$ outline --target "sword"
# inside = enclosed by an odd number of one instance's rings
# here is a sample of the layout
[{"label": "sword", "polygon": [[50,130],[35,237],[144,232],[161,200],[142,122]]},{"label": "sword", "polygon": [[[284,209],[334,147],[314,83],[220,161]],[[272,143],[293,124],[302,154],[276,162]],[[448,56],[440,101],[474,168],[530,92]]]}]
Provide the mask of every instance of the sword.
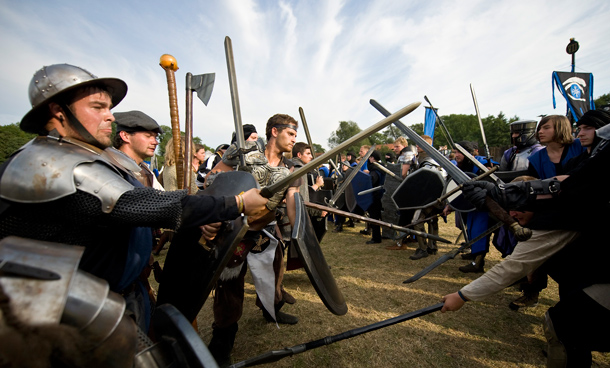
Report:
[{"label": "sword", "polygon": [[[458,184],[462,184],[471,179],[456,166],[451,163],[448,159],[411,129],[398,120],[393,123],[401,130],[441,166],[445,169],[448,173]],[[522,227],[503,209],[494,201],[487,196],[486,201],[489,212],[509,227],[517,237],[521,236],[525,240],[532,236],[530,230],[528,238],[528,229]],[[387,110],[376,101],[371,98],[370,102],[376,109],[386,116],[391,113]]]},{"label": "sword", "polygon": [[481,118],[480,114],[477,100],[473,86],[470,83],[470,88],[475,108],[482,135],[482,139],[485,147],[487,157],[491,162],[491,157],[489,148],[487,142],[483,124]]},{"label": "sword", "polygon": [[[476,166],[485,173],[486,172],[490,171],[491,170],[486,167],[473,156],[465,149],[461,146],[457,144],[456,143],[455,148],[472,162]],[[489,176],[498,184],[504,184],[504,182],[498,177],[494,174],[492,172]]]},{"label": "sword", "polygon": [[454,147],[454,142],[451,137],[447,128],[442,119],[439,115],[436,108],[435,108],[427,97],[428,96],[424,96],[424,98],[429,105],[430,103],[430,107],[434,112],[437,117],[442,128],[441,132],[443,132],[443,134],[447,140],[451,147]]},{"label": "sword", "polygon": [[315,151],[308,127],[302,107],[299,107],[299,112],[301,119],[301,120],[306,137],[308,145],[311,147],[311,152],[313,157],[315,158]]},{"label": "sword", "polygon": [[236,141],[237,148],[240,150],[240,162],[241,166],[245,166],[245,158],[243,153],[241,150],[245,149],[245,138],[244,138],[241,114],[237,84],[233,52],[231,39],[227,36],[225,38],[225,50],[228,73],[230,87],[232,106],[235,127]]},{"label": "sword", "polygon": [[393,172],[377,162],[374,162],[370,164],[372,164],[378,168],[382,171],[391,176],[391,177],[400,181],[402,181],[402,178],[397,175]]},{"label": "sword", "polygon": [[343,177],[343,175],[340,171],[336,164],[335,163],[332,159],[329,159],[329,162],[331,166],[332,166],[334,170],[334,174],[337,179],[338,179],[341,177]]},{"label": "sword", "polygon": [[438,311],[443,308],[444,303],[439,303],[405,314],[378,322],[365,326],[357,328],[335,335],[286,348],[278,350],[273,350],[255,357],[242,361],[230,366],[230,368],[238,368],[270,363],[278,361],[284,358],[323,346],[327,345],[386,327],[412,319],[421,317],[434,312]]},{"label": "sword", "polygon": [[361,196],[378,191],[382,190],[385,188],[382,186],[378,186],[367,190],[362,191],[356,194],[359,196]]},{"label": "sword", "polygon": [[347,187],[363,166],[368,160],[370,156],[375,149],[374,145],[370,147],[368,152],[363,156],[361,160],[356,167],[354,167],[341,186],[337,190],[332,197],[327,203],[330,207],[334,207],[336,202]]},{"label": "sword", "polygon": [[310,171],[316,168],[322,163],[348,147],[368,137],[415,110],[422,103],[418,102],[415,102],[403,108],[397,112],[385,118],[368,128],[355,135],[311,161],[300,169],[294,172],[275,183],[266,187],[262,188],[260,194],[266,198],[270,198],[274,193],[290,184],[293,181],[308,173]]},{"label": "sword", "polygon": [[431,239],[446,243],[451,243],[451,241],[435,235],[411,229],[374,219],[344,211],[310,202],[303,202],[308,207],[328,212],[346,217],[357,219],[375,225],[377,225],[405,233],[411,234],[425,238]]},{"label": "sword", "polygon": [[462,244],[460,247],[442,256],[434,262],[419,272],[403,282],[403,284],[410,283],[418,280],[440,265],[451,259],[454,259],[456,255],[464,251],[468,247],[492,233],[503,225],[502,222],[497,222],[496,224],[489,228],[483,233],[472,240]]},{"label": "sword", "polygon": [[[186,75],[186,108],[185,131],[186,139],[185,152],[192,152],[193,126],[193,111],[192,92],[195,91],[202,102],[207,106],[212,92],[215,78],[215,73],[212,73],[193,76],[189,71]],[[192,154],[187,154],[185,166],[186,167],[184,181],[184,188],[189,189],[189,195],[192,172],[191,168],[192,164]]]},{"label": "sword", "polygon": [[184,163],[181,147],[178,107],[176,85],[175,76],[175,72],[178,68],[177,62],[173,55],[165,54],[160,57],[160,65],[166,72],[166,77],[168,85],[169,102],[173,142],[176,161],[175,166],[176,164],[177,185],[178,189],[183,189],[184,180],[180,180],[184,177]]}]

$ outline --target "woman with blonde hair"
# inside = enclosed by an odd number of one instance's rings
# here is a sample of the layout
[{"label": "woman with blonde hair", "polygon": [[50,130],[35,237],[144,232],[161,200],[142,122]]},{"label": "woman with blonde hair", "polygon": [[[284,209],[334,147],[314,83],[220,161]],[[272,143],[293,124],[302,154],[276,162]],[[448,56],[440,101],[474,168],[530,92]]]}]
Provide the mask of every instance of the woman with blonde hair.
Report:
[{"label": "woman with blonde hair", "polygon": [[566,164],[569,160],[585,151],[579,140],[573,138],[571,123],[565,116],[559,115],[552,115],[544,117],[539,123],[536,132],[536,137],[545,148],[535,153],[528,158],[530,163],[528,169],[529,175],[533,176],[540,179],[545,179],[564,174]]}]

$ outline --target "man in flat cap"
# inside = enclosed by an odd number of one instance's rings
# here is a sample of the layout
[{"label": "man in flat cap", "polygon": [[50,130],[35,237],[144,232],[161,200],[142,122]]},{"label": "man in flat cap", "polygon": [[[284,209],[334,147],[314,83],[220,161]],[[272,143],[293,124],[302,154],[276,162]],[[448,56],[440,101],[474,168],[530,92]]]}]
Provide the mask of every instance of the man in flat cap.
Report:
[{"label": "man in flat cap", "polygon": [[116,125],[116,134],[113,139],[113,147],[120,151],[135,161],[136,164],[140,166],[141,171],[134,173],[138,179],[144,186],[159,189],[163,188],[144,160],[153,156],[158,144],[158,135],[162,134],[162,130],[155,120],[141,111],[130,111],[114,113]]}]

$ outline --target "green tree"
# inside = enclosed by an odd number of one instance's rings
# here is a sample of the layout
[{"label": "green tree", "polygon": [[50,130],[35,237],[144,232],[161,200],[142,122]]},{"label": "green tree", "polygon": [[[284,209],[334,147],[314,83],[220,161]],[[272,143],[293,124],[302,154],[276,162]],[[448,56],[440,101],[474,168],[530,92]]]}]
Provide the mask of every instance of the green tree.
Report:
[{"label": "green tree", "polygon": [[[333,148],[362,131],[356,123],[352,121],[340,121],[338,129],[332,132],[330,138],[328,139],[328,143],[331,148]],[[344,152],[352,151],[357,153],[361,145],[370,144],[367,139],[366,142],[357,142],[351,146],[346,148]]]},{"label": "green tree", "polygon": [[[352,121],[340,121],[338,129],[331,133],[328,143],[331,148],[333,148],[349,139],[362,131],[356,123]],[[377,132],[366,138],[346,148],[342,153],[345,153],[350,151],[357,154],[362,145],[382,145],[388,143],[392,143],[395,139],[389,139],[387,135],[379,132]]]},{"label": "green tree", "polygon": [[27,133],[23,131],[19,128],[19,123],[12,124],[0,126],[0,142],[3,142],[0,146],[0,164],[4,163],[10,156],[14,152],[30,140],[37,136],[35,134]]},{"label": "green tree", "polygon": [[597,109],[601,109],[603,106],[607,106],[610,105],[610,93],[608,93],[598,97],[597,99],[594,99],[595,108]]},{"label": "green tree", "polygon": [[[479,152],[483,155],[483,142],[480,127],[476,115],[456,114],[452,114],[447,116],[441,116],[451,138],[456,142],[465,140],[479,143]],[[504,147],[510,145],[510,128],[509,124],[514,121],[519,120],[516,116],[508,120],[501,111],[497,116],[490,115],[482,119],[487,141],[489,147]],[[435,129],[434,142],[434,146],[449,145],[448,139],[438,121]]]},{"label": "green tree", "polygon": [[318,154],[324,153],[325,151],[325,149],[319,144],[313,143],[313,147],[314,151]]}]

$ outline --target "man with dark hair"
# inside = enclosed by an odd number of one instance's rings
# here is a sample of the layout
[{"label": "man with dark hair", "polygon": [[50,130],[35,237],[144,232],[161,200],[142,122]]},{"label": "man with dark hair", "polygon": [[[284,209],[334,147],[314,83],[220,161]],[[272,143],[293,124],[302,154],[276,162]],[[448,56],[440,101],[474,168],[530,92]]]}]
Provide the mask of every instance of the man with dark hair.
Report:
[{"label": "man with dark hair", "polygon": [[187,196],[186,191],[165,192],[143,186],[131,173],[141,168],[132,161],[125,160],[114,150],[105,149],[111,144],[112,123],[116,120],[110,110],[126,96],[127,86],[123,81],[115,78],[98,78],[84,69],[66,63],[42,67],[31,80],[29,91],[32,108],[21,121],[21,130],[41,135],[24,146],[0,167],[0,238],[12,235],[46,241],[85,246],[84,253],[80,261],[79,268],[107,281],[111,290],[140,301],[129,311],[143,329],[147,328],[150,315],[150,306],[146,300],[147,295],[137,277],[147,264],[152,249],[152,233],[149,227],[181,228],[198,227],[207,223],[236,218],[245,203],[252,214],[259,212],[266,202],[255,189],[242,196],[216,197]]},{"label": "man with dark hair", "polygon": [[149,116],[140,111],[130,111],[128,112],[120,112],[114,114],[116,121],[116,133],[113,139],[113,146],[120,151],[136,162],[141,168],[140,172],[135,173],[138,179],[144,186],[159,189],[163,188],[144,160],[153,156],[158,143],[157,135],[162,134],[162,130],[156,121]]},{"label": "man with dark hair", "polygon": [[[208,345],[211,353],[220,364],[228,364],[238,328],[238,322],[243,311],[245,277],[247,269],[245,265],[247,260],[251,273],[256,273],[255,282],[257,293],[256,305],[263,311],[263,316],[267,321],[288,324],[298,324],[298,318],[280,311],[285,303],[294,303],[294,298],[283,290],[282,283],[284,269],[283,250],[278,238],[278,228],[293,226],[296,215],[294,194],[300,189],[301,178],[292,183],[284,190],[279,191],[270,199],[266,206],[267,211],[264,215],[249,218],[250,230],[244,237],[243,247],[239,247],[217,282],[213,308],[214,318],[212,339]],[[267,145],[262,152],[257,142],[246,142],[246,148],[251,148],[244,158],[247,168],[254,176],[262,187],[270,185],[288,175],[293,170],[294,164],[282,155],[286,152],[291,152],[296,142],[298,122],[287,114],[276,114],[268,120],[266,127]],[[236,145],[231,145],[220,162],[208,176],[207,180],[213,180],[216,172],[234,170],[240,163],[239,151]],[[268,280],[262,271],[272,269],[273,281]],[[258,283],[258,279],[266,282]]]},{"label": "man with dark hair", "polygon": [[356,160],[357,156],[352,152],[351,151],[346,153],[346,161],[348,161],[350,165],[350,167],[356,166],[357,164]]}]

